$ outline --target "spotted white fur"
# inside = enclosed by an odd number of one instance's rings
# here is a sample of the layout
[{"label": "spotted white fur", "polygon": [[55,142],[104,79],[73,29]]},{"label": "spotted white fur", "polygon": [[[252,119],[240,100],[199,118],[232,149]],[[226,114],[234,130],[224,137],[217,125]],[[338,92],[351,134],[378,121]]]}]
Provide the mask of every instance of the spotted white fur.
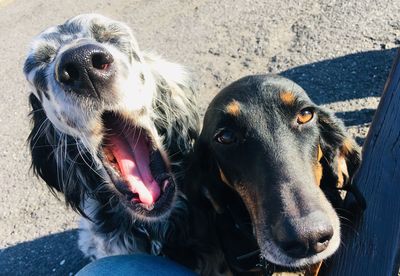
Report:
[{"label": "spotted white fur", "polygon": [[[104,110],[116,111],[126,114],[130,114],[129,119],[149,131],[160,149],[168,155],[170,149],[178,149],[181,156],[188,153],[199,130],[199,119],[195,105],[195,99],[188,73],[182,66],[164,60],[158,56],[140,51],[137,43],[129,27],[122,23],[96,14],[83,14],[75,17],[58,26],[51,27],[41,33],[33,40],[25,63],[24,72],[31,87],[34,125],[30,138],[32,155],[43,155],[41,148],[50,147],[48,153],[33,160],[34,171],[54,188],[64,193],[67,203],[86,216],[80,224],[79,247],[88,258],[96,259],[112,255],[145,252],[157,255],[161,254],[163,242],[170,224],[167,216],[160,217],[157,221],[146,221],[146,217],[139,217],[132,213],[115,199],[112,192],[114,188],[98,156],[98,150],[104,133],[98,131],[102,126],[101,115]],[[63,53],[73,46],[87,44],[102,45],[113,57],[117,73],[111,89],[112,97],[97,102],[77,96],[64,89],[57,80],[56,69]],[[177,222],[187,216],[183,197],[179,196],[171,212]],[[105,230],[106,220],[121,217],[122,221],[111,230]],[[105,193],[110,193],[110,202],[114,200],[108,209],[97,198]],[[42,159],[53,158],[55,164],[46,161]],[[55,173],[57,177],[47,176]],[[150,253],[147,247],[150,242]]]}]

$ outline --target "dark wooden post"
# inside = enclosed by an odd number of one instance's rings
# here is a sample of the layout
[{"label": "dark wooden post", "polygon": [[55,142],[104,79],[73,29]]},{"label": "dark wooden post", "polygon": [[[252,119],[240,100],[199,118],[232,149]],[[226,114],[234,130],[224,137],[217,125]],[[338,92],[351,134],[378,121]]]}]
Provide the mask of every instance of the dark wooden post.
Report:
[{"label": "dark wooden post", "polygon": [[354,182],[365,197],[368,206],[361,219],[357,222],[356,231],[345,236],[339,252],[332,258],[323,274],[337,276],[398,275],[400,256],[400,50],[399,50],[383,92],[382,97],[363,148],[363,161]]}]

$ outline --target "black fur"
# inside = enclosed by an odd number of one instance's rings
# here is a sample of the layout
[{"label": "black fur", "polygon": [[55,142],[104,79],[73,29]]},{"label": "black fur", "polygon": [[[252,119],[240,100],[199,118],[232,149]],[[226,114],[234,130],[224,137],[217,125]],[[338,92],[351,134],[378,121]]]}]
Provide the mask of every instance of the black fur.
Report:
[{"label": "black fur", "polygon": [[[39,101],[32,93],[29,98],[30,104],[32,108],[31,115],[33,127],[28,139],[30,147],[32,159],[32,166],[34,173],[42,178],[53,191],[62,192],[65,198],[66,204],[72,207],[73,210],[78,211],[81,215],[86,216],[82,209],[82,203],[86,194],[85,190],[93,191],[97,188],[100,192],[103,187],[96,187],[92,185],[102,182],[99,171],[96,173],[84,173],[78,176],[78,172],[84,172],[88,170],[88,164],[94,164],[93,158],[83,148],[79,149],[77,145],[76,139],[68,135],[64,135],[66,140],[65,145],[64,160],[60,162],[56,161],[56,153],[61,139],[60,134],[49,121]],[[68,174],[68,178],[63,177]],[[82,186],[89,185],[89,187]]]},{"label": "black fur", "polygon": [[[215,224],[221,229],[219,234],[228,260],[258,248],[252,248],[251,239],[247,240],[246,235],[253,233],[261,250],[260,257],[270,262],[289,267],[300,267],[320,261],[317,253],[297,258],[281,257],[284,251],[281,236],[303,235],[302,231],[320,231],[312,228],[312,224],[336,225],[338,219],[331,205],[340,209],[342,201],[338,191],[338,186],[349,187],[360,162],[360,156],[358,148],[346,134],[342,122],[325,109],[314,104],[299,86],[283,77],[268,75],[247,76],[224,88],[212,101],[207,110],[200,136],[195,145],[193,173],[196,183],[192,189],[198,192],[205,190],[205,195],[214,208]],[[296,122],[296,116],[305,108],[313,112],[313,118],[303,125]],[[231,270],[238,272],[248,265],[237,261],[230,262]],[[285,104],[279,96],[284,92],[290,92],[294,97]],[[349,178],[338,174],[346,174],[345,167],[339,171],[338,162],[344,157]],[[320,182],[316,178],[316,166],[322,166],[322,178]],[[226,108],[232,103],[237,103],[239,111],[230,111]],[[234,137],[233,142],[225,144],[218,140],[221,134],[226,141]],[[338,224],[334,235],[338,246]],[[320,146],[323,156],[318,161],[318,150]],[[297,229],[295,233],[287,232],[290,227]],[[307,218],[311,214],[319,214],[314,218]],[[337,183],[343,177],[345,183]],[[310,230],[301,230],[310,226]],[[235,222],[228,224],[229,219]],[[330,205],[326,197],[332,201]],[[239,231],[236,238],[234,232]],[[229,237],[228,233],[232,233],[233,237]],[[242,236],[241,243],[238,236]],[[275,228],[280,229],[277,233]]]}]

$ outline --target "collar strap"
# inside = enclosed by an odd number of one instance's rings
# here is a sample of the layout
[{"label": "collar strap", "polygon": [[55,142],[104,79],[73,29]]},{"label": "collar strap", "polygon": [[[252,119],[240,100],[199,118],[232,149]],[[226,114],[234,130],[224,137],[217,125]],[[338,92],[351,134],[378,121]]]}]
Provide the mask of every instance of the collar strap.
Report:
[{"label": "collar strap", "polygon": [[263,262],[260,257],[260,250],[252,232],[251,223],[238,218],[237,213],[232,211],[229,205],[227,205],[223,213],[217,215],[216,223],[218,233],[226,260],[230,268],[236,273],[251,272],[263,272],[265,267]]}]

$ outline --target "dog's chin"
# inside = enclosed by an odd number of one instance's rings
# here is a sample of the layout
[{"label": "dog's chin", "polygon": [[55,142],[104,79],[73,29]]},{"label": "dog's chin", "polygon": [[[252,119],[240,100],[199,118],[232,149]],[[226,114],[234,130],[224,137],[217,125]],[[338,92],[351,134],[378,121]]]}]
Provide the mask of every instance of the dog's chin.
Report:
[{"label": "dog's chin", "polygon": [[330,241],[328,248],[323,251],[323,252],[316,254],[303,258],[294,258],[289,256],[282,251],[274,242],[268,241],[262,243],[261,250],[261,257],[267,261],[271,263],[287,269],[291,271],[299,271],[303,270],[309,266],[316,264],[326,259],[336,252],[340,244],[340,229],[339,231],[335,231],[335,233]]},{"label": "dog's chin", "polygon": [[150,221],[159,219],[168,215],[173,207],[176,197],[177,191],[177,187],[166,156],[163,154],[161,149],[157,147],[156,138],[153,132],[143,127],[134,124],[132,120],[118,113],[108,111],[103,113],[102,117],[104,133],[103,140],[99,148],[100,157],[105,171],[108,175],[113,187],[114,194],[119,200],[119,201],[134,218],[144,221]]},{"label": "dog's chin", "polygon": [[[131,215],[135,220],[140,220],[146,222],[156,221],[168,216],[174,205],[176,198],[176,186],[174,181],[172,177],[170,177],[168,186],[163,189],[160,197],[154,203],[150,205],[139,202],[135,200],[133,195],[129,192],[125,192],[117,188],[116,194],[114,195],[118,197],[119,201],[126,209],[125,211]],[[124,181],[113,177],[112,184],[116,187],[123,185],[125,185],[120,183]]]}]

